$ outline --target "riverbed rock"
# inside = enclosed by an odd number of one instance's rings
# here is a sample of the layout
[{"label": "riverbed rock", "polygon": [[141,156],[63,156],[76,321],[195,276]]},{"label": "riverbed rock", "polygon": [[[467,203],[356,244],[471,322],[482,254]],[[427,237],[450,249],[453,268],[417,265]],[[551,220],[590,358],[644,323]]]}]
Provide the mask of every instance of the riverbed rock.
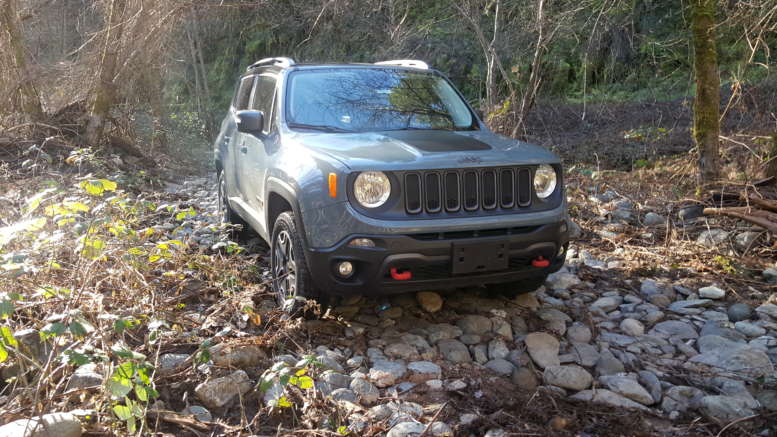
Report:
[{"label": "riverbed rock", "polygon": [[560,365],[559,354],[560,344],[556,338],[549,334],[541,332],[536,332],[527,335],[524,341],[527,347],[528,352],[533,360],[539,367],[543,368]]},{"label": "riverbed rock", "polygon": [[195,389],[195,393],[198,399],[207,407],[213,409],[222,408],[239,396],[246,394],[252,388],[252,384],[246,372],[242,370],[238,370],[227,376],[212,379],[199,384]]},{"label": "riverbed rock", "polygon": [[550,366],[546,367],[543,373],[543,379],[546,384],[577,391],[586,389],[591,385],[593,378],[590,373],[580,366],[574,365],[560,365],[558,366]]},{"label": "riverbed rock", "polygon": [[443,300],[441,296],[437,293],[428,291],[417,292],[416,297],[418,303],[424,311],[431,313],[435,313],[441,309],[443,305]]},{"label": "riverbed rock", "polygon": [[6,424],[0,427],[0,437],[80,437],[82,434],[82,428],[81,423],[75,415],[70,413],[50,413],[28,419],[21,419]]}]

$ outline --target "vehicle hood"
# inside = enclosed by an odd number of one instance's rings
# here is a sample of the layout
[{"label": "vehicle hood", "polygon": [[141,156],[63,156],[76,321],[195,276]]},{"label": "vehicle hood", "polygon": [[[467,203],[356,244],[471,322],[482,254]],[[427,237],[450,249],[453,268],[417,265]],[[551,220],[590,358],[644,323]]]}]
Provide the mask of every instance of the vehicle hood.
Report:
[{"label": "vehicle hood", "polygon": [[434,169],[551,163],[558,163],[559,159],[556,155],[540,147],[485,131],[406,130],[398,131],[355,133],[303,133],[295,132],[291,134],[292,139],[301,146],[333,157],[349,168],[356,171],[373,170],[397,170]]}]

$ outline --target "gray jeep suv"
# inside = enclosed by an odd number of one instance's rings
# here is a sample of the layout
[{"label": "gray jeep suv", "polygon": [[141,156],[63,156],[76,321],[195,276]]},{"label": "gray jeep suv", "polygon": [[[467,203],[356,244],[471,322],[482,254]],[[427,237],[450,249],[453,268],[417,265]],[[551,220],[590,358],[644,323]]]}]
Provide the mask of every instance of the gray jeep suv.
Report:
[{"label": "gray jeep suv", "polygon": [[494,284],[510,295],[533,290],[563,265],[568,241],[567,211],[559,158],[542,148],[491,133],[447,78],[420,61],[401,60],[369,64],[296,64],[289,58],[268,58],[251,65],[239,80],[233,100],[214,145],[220,209],[224,221],[251,226],[270,246],[272,285],[281,305],[290,310],[304,297],[363,294],[371,295]]}]

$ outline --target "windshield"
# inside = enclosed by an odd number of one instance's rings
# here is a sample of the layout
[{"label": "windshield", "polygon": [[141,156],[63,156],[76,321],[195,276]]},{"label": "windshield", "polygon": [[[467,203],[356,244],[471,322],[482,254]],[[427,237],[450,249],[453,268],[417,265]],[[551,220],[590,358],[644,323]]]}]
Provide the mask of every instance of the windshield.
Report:
[{"label": "windshield", "polygon": [[293,128],[308,128],[335,132],[352,131],[377,131],[415,129],[463,130],[475,128],[474,118],[465,103],[453,87],[442,77],[436,74],[389,69],[366,69],[355,68],[303,70],[290,73],[286,116],[288,125]]}]

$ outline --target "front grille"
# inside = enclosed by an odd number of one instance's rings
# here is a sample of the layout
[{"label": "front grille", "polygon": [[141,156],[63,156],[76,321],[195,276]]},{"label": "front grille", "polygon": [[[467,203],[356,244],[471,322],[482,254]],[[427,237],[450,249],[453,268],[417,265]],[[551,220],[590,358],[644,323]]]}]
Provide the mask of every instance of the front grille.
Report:
[{"label": "front grille", "polygon": [[443,212],[457,212],[462,209],[468,212],[502,210],[507,211],[530,207],[532,202],[531,168],[487,168],[481,169],[454,171],[437,171],[409,172],[404,175],[404,197],[405,211],[409,214],[435,214]]}]

